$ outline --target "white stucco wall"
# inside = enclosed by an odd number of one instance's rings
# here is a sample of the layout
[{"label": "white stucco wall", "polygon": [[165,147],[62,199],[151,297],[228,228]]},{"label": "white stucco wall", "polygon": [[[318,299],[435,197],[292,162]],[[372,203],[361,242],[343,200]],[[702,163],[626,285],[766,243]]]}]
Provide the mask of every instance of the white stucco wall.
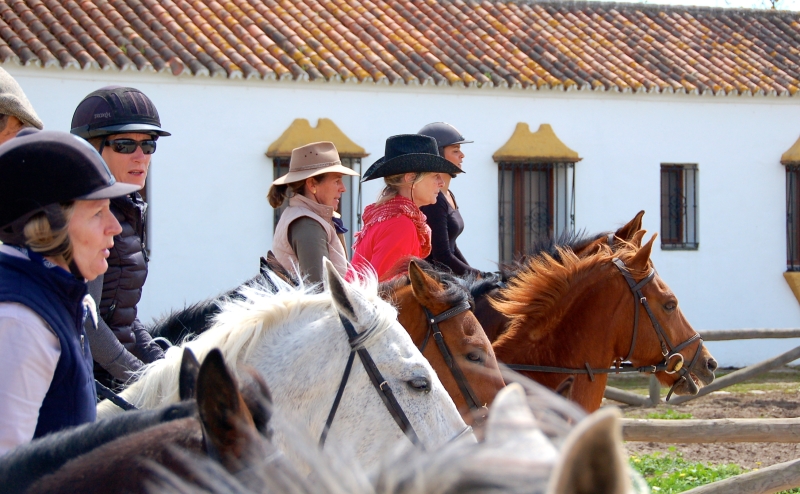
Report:
[{"label": "white stucco wall", "polygon": [[[265,198],[272,176],[272,163],[263,153],[295,118],[307,118],[314,126],[319,117],[331,118],[349,137],[372,154],[362,161],[365,169],[382,154],[386,136],[415,132],[426,123],[442,120],[455,124],[474,144],[464,145],[466,175],[452,182],[467,226],[458,244],[468,260],[479,269],[493,270],[497,256],[497,172],[491,156],[510,136],[517,122],[527,122],[534,132],[540,123],[549,123],[561,139],[584,158],[577,166],[576,226],[591,232],[615,229],[644,208],[646,229],[659,231],[660,163],[697,163],[699,167],[699,251],[654,251],[653,258],[662,278],[675,290],[685,315],[696,329],[800,328],[800,307],[781,275],[785,269],[785,174],[778,158],[800,135],[800,98],[694,96],[382,86],[346,84],[241,81],[148,74],[32,68],[5,65],[21,84],[48,129],[68,130],[74,107],[87,93],[109,83],[135,86],[145,92],[157,104],[164,127],[174,135],[159,141],[150,176],[152,261],[139,312],[143,321],[231,288],[256,273],[259,258],[271,246],[272,212]],[[722,365],[746,365],[799,345],[800,341],[768,340],[708,344]],[[373,202],[380,184],[370,182],[364,185],[364,205]]]}]

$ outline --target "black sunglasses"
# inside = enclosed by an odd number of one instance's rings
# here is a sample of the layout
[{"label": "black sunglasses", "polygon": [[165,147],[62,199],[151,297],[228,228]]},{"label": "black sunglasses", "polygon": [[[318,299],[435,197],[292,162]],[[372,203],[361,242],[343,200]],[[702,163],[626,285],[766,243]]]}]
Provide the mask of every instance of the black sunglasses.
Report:
[{"label": "black sunglasses", "polygon": [[114,139],[112,140],[106,140],[105,144],[111,147],[114,152],[122,154],[130,154],[134,153],[137,147],[141,147],[143,154],[148,155],[153,154],[156,150],[156,139],[150,139],[139,141],[131,139]]}]

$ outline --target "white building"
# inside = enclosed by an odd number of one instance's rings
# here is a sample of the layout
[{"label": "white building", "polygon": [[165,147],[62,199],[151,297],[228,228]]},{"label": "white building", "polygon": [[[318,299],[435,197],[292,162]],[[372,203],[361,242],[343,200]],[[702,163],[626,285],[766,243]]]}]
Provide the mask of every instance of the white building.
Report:
[{"label": "white building", "polygon": [[[584,84],[545,65],[526,61],[520,65],[510,51],[501,49],[514,33],[493,35],[502,62],[480,79],[481,69],[465,69],[457,50],[443,51],[463,70],[457,81],[448,75],[458,73],[431,64],[439,76],[364,77],[346,61],[353,58],[347,48],[366,50],[343,34],[338,42],[348,59],[331,48],[326,52],[362,80],[342,83],[346,71],[309,55],[311,43],[299,49],[325,77],[315,77],[312,70],[281,81],[260,68],[261,76],[242,78],[194,35],[213,63],[193,52],[194,63],[177,50],[177,62],[153,38],[178,40],[192,50],[180,33],[193,14],[181,18],[174,5],[149,11],[170,32],[165,34],[143,15],[152,32],[142,34],[128,11],[120,11],[135,33],[125,32],[107,4],[100,10],[143,56],[133,53],[128,64],[118,62],[112,49],[122,46],[96,12],[74,17],[87,33],[93,20],[117,46],[102,49],[114,63],[106,65],[87,43],[80,52],[38,11],[48,29],[34,35],[48,47],[38,47],[16,24],[5,20],[20,36],[12,39],[0,29],[2,64],[20,83],[48,129],[68,130],[76,104],[89,92],[108,84],[136,86],[156,103],[165,129],[174,135],[159,141],[148,182],[151,262],[139,316],[145,322],[174,308],[217,294],[256,274],[259,259],[272,245],[273,212],[264,197],[273,178],[273,160],[264,154],[296,119],[307,119],[314,127],[319,119],[331,119],[345,135],[370,155],[360,160],[364,170],[382,154],[386,136],[416,131],[433,120],[451,122],[473,143],[463,146],[465,174],[451,183],[467,227],[457,243],[473,267],[494,271],[499,258],[498,165],[492,157],[512,137],[518,122],[528,124],[532,131],[548,123],[560,140],[582,159],[574,165],[574,227],[591,233],[615,229],[645,209],[644,225],[652,233],[670,232],[662,220],[662,183],[673,176],[690,201],[673,224],[671,244],[657,243],[652,258],[661,276],[678,296],[683,312],[697,330],[730,328],[800,328],[800,306],[783,274],[787,271],[787,172],[780,158],[800,136],[797,48],[789,45],[786,30],[800,35],[786,20],[800,15],[768,12],[776,22],[755,34],[737,34],[730,19],[735,11],[616,4],[495,4],[500,11],[527,8],[528,15],[560,19],[562,45],[585,43],[583,55],[574,55],[579,72],[582,61],[598,69]],[[722,366],[751,364],[800,344],[799,340],[756,340],[707,344]],[[648,62],[636,58],[637,47],[624,43],[634,36],[614,34],[606,24],[624,15],[645,35],[667,41],[653,53],[664,54],[661,63],[674,63],[665,69],[686,76],[678,81],[648,70]],[[211,7],[200,13],[207,42],[215,42],[213,33],[237,33],[236,26],[261,25],[261,37],[252,37],[281,62],[276,45],[296,61],[284,28],[275,27],[284,37],[269,46],[262,38],[277,36],[262,24],[236,23]],[[713,26],[721,19],[729,37],[716,37],[716,50],[697,63],[674,53],[702,53],[696,26]],[[583,16],[596,23],[595,35],[576,41],[568,21]],[[448,0],[436,5],[485,19],[481,6]],[[242,33],[238,58],[267,58]],[[379,183],[363,183],[363,206],[375,201]],[[291,27],[285,16],[293,15],[300,24],[293,26],[301,34],[303,2],[279,15]],[[527,32],[537,39],[548,39],[542,30],[553,23],[529,23]],[[418,6],[422,13],[441,25],[445,21],[429,4]],[[424,64],[408,54],[405,66],[425,70]],[[758,47],[776,42],[772,58]],[[166,11],[183,28],[177,31],[164,17]],[[755,21],[755,14],[736,10],[737,16]],[[27,40],[33,59],[15,41]],[[349,225],[356,225],[356,193]],[[349,32],[363,41],[369,29]],[[517,67],[518,77],[504,76],[502,71]],[[79,42],[75,26],[60,21]],[[415,32],[396,21],[395,32]],[[421,61],[439,52],[417,51]],[[219,47],[239,67],[247,65]],[[481,47],[466,34],[464,45]],[[739,43],[738,55],[724,46]],[[146,48],[152,45],[162,58],[152,56]],[[366,68],[371,58],[354,58]],[[71,53],[71,57],[55,49],[57,43]],[[47,41],[46,32],[54,33],[58,41]],[[99,35],[92,35],[96,46],[103,46]],[[341,75],[327,76],[323,66]],[[359,18],[358,25],[379,21]],[[488,59],[475,57],[475,68]],[[750,63],[749,71],[740,70],[740,63]],[[673,20],[680,37],[668,28]],[[205,76],[220,67],[220,76]],[[226,19],[222,28],[213,19]]]}]

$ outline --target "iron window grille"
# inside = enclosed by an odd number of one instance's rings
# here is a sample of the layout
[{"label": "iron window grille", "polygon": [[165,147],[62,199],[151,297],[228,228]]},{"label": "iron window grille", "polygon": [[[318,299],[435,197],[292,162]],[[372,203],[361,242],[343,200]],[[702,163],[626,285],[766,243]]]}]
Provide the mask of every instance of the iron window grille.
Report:
[{"label": "iron window grille", "polygon": [[499,259],[501,263],[514,261],[531,250],[534,245],[557,237],[567,231],[574,231],[575,223],[575,170],[574,163],[521,163],[499,162]]},{"label": "iron window grille", "polygon": [[798,189],[800,186],[800,165],[786,165],[786,191],[787,211],[786,215],[787,267],[787,271],[800,271],[800,194]]},{"label": "iron window grille", "polygon": [[[341,215],[345,226],[348,230],[344,235],[348,252],[351,251],[354,233],[360,230],[361,224],[361,183],[358,177],[344,175],[342,180],[347,190],[341,197],[337,211]],[[289,172],[289,157],[275,157],[273,158],[274,180]],[[361,158],[345,158],[340,158],[343,166],[353,169],[360,174],[362,170]],[[289,206],[286,200],[280,207],[275,209],[273,213],[273,233],[283,211]]]},{"label": "iron window grille", "polygon": [[694,250],[699,247],[698,234],[698,168],[696,164],[661,164],[661,249],[688,250]]}]

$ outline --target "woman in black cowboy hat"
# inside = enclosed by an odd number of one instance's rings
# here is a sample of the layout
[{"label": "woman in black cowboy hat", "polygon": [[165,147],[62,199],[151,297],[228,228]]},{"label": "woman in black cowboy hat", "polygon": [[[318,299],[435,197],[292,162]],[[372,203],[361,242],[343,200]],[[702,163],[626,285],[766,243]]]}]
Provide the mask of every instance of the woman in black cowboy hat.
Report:
[{"label": "woman in black cowboy hat", "polygon": [[411,256],[426,258],[431,252],[431,232],[419,207],[435,203],[440,190],[443,185],[442,174],[453,174],[462,173],[459,168],[438,155],[436,139],[427,136],[417,135],[398,135],[386,139],[385,155],[373,164],[364,175],[363,181],[384,178],[385,185],[376,203],[366,207],[363,215],[364,227],[356,236],[352,263],[354,271],[362,273],[371,267],[381,280],[392,274],[393,268],[400,262]]}]

